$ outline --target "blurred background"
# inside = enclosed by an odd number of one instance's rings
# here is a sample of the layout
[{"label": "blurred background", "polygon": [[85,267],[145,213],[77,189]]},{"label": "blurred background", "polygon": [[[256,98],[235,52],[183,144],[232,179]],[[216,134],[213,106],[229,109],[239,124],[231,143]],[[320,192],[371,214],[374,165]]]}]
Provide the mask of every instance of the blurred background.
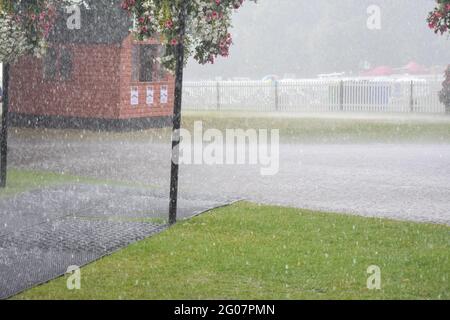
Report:
[{"label": "blurred background", "polygon": [[[202,66],[192,62],[187,67],[186,80],[214,80],[218,78],[225,80],[240,78],[256,80],[261,79],[268,75],[275,75],[281,78],[313,78],[323,74],[341,73],[348,76],[357,76],[377,67],[386,66],[401,74],[406,73],[408,64],[413,63],[425,67],[430,74],[442,74],[444,68],[450,61],[450,43],[446,36],[438,37],[429,30],[426,21],[427,13],[435,7],[435,0],[344,0],[340,1],[320,0],[313,1],[301,0],[262,0],[256,5],[247,2],[234,17],[233,44],[230,57],[218,60],[214,65]],[[368,29],[367,22],[372,15],[368,8],[374,5],[379,7],[380,29]]]}]

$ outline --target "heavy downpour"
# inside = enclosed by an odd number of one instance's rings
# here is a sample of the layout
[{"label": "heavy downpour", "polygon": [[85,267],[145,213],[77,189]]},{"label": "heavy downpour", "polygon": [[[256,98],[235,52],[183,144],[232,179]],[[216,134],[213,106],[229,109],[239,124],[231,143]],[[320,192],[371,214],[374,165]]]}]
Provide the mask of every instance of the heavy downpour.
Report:
[{"label": "heavy downpour", "polygon": [[[216,0],[0,0],[1,123],[0,154],[0,299],[450,299],[450,0],[410,0]],[[368,280],[371,270],[380,270],[382,277]],[[422,282],[406,280],[420,277]],[[115,276],[106,270],[117,269]]]}]

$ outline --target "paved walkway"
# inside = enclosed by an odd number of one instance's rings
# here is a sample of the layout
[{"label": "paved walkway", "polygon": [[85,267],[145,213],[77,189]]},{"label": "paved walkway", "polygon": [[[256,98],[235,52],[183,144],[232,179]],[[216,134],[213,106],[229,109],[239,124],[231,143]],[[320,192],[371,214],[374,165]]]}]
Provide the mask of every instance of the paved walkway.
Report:
[{"label": "paved walkway", "polygon": [[[130,244],[143,239],[163,230],[167,227],[162,221],[168,211],[168,198],[156,191],[133,188],[100,186],[76,184],[39,189],[0,199],[0,299],[6,298],[33,286],[50,280],[65,273],[68,267],[73,265],[82,266],[98,259]],[[180,198],[180,217],[185,218],[227,203],[225,200],[213,201],[204,198]]]}]

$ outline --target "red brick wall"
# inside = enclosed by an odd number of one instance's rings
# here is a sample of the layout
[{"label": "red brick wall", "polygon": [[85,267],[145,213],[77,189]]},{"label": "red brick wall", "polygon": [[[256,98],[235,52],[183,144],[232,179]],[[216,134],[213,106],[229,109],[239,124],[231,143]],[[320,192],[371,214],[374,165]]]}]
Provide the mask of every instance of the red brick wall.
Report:
[{"label": "red brick wall", "polygon": [[43,80],[43,65],[42,60],[31,57],[23,57],[11,68],[11,112],[36,115],[85,117],[92,118],[118,118],[119,114],[120,53],[122,48],[118,45],[70,45],[73,55],[73,68],[71,80],[65,81],[55,81]]},{"label": "red brick wall", "polygon": [[[168,74],[166,79],[164,81],[144,83],[132,81],[132,47],[133,43],[136,43],[130,35],[124,41],[122,45],[122,50],[120,56],[121,63],[120,92],[120,113],[119,117],[122,119],[145,117],[170,116],[173,114],[174,100],[174,88],[175,82],[173,76]],[[160,104],[160,89],[162,85],[168,85],[168,104]],[[153,86],[154,92],[154,102],[151,106],[146,104],[146,89],[148,85]],[[139,97],[139,105],[131,105],[131,87],[138,87]],[[148,44],[155,44],[157,41],[147,41]]]}]

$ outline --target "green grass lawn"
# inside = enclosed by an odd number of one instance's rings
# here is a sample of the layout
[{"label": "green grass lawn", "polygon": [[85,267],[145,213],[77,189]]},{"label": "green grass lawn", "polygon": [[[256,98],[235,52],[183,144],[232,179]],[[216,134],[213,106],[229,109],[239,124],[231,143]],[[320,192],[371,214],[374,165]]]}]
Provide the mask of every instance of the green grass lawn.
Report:
[{"label": "green grass lawn", "polygon": [[117,181],[109,180],[104,180],[87,177],[83,177],[65,174],[49,172],[27,170],[9,169],[7,177],[7,185],[5,189],[0,189],[0,198],[17,194],[25,191],[61,184],[71,184],[75,183],[92,184],[97,184],[117,186],[125,186],[145,188],[157,188],[154,186],[141,184],[134,182]]},{"label": "green grass lawn", "polygon": [[445,116],[426,118],[402,116],[382,117],[371,115],[357,117],[332,115],[328,117],[323,116],[293,115],[255,113],[223,112],[185,112],[183,123],[185,128],[192,129],[194,122],[199,120],[203,121],[204,129],[213,128],[224,130],[228,128],[235,129],[249,129],[254,128],[280,129],[280,140],[285,143],[364,143],[368,142],[385,143],[450,143],[450,118]]},{"label": "green grass lawn", "polygon": [[[448,226],[392,221],[277,207],[263,206],[242,202],[180,223],[160,234],[138,243],[83,268],[81,290],[73,291],[66,290],[66,277],[60,278],[16,296],[17,299],[360,299],[450,299],[450,230]],[[366,284],[368,276],[366,268],[374,264],[381,268],[382,290],[368,290]]]},{"label": "green grass lawn", "polygon": [[[445,116],[426,118],[404,116],[400,117],[378,117],[374,115],[357,118],[333,115],[328,117],[322,116],[311,116],[299,115],[232,112],[196,112],[188,111],[183,113],[183,127],[192,132],[195,121],[203,121],[204,130],[211,128],[222,130],[229,129],[279,129],[281,143],[419,143],[450,143],[450,117]],[[160,128],[136,132],[97,132],[73,130],[27,129],[15,129],[14,134],[21,137],[48,138],[82,141],[88,140],[137,141],[149,141],[170,144],[171,128]]]}]

